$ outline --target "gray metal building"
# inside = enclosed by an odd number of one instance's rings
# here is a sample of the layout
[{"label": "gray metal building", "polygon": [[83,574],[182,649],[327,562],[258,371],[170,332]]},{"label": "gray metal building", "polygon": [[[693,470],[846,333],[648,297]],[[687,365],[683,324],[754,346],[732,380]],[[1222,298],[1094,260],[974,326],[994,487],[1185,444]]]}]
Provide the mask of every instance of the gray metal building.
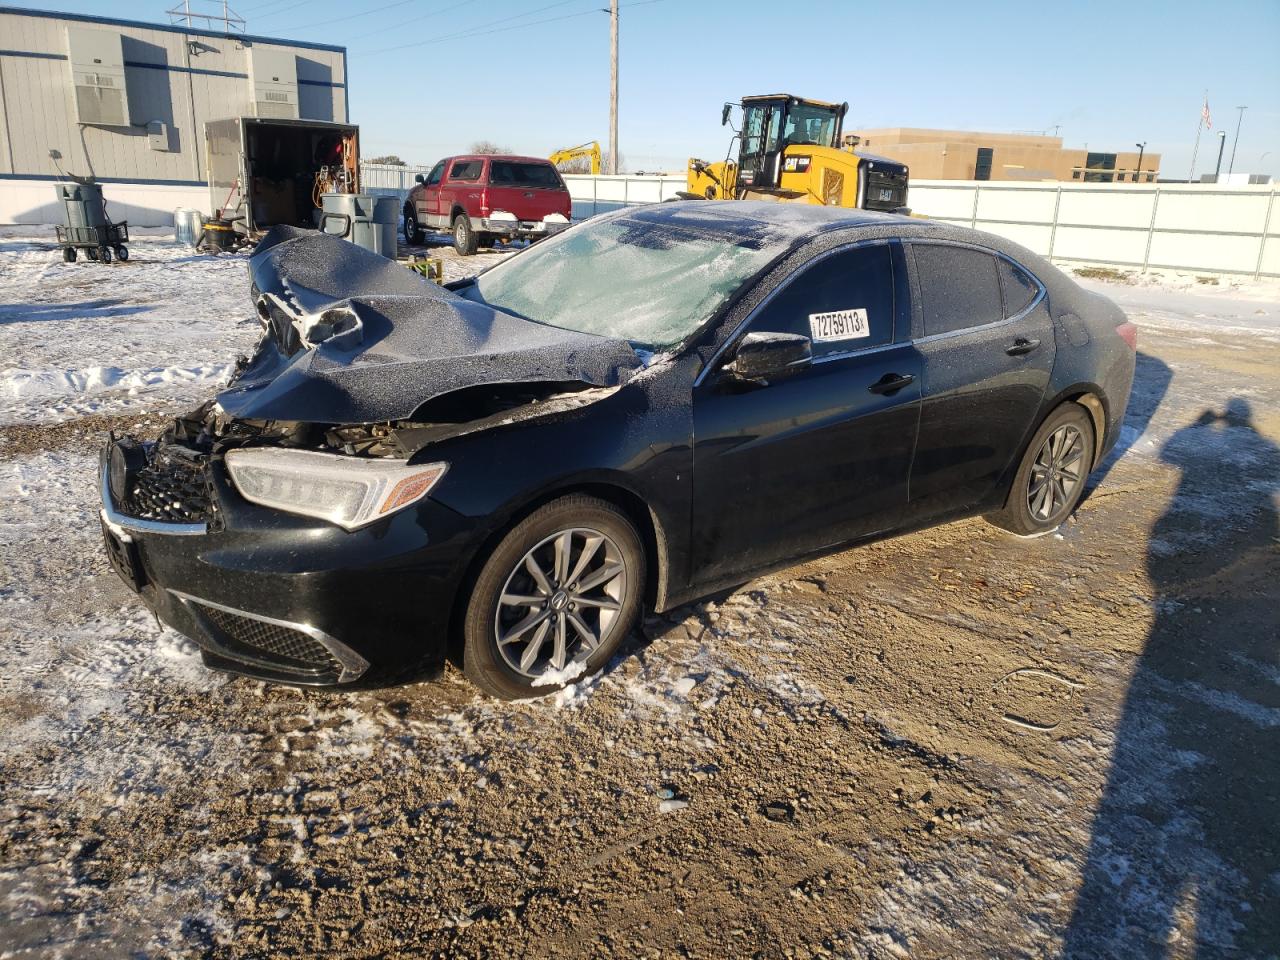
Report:
[{"label": "gray metal building", "polygon": [[0,187],[60,178],[49,151],[58,151],[63,170],[96,176],[101,182],[182,186],[204,185],[208,178],[204,125],[208,120],[247,116],[347,121],[346,50],[340,47],[106,18],[0,7]]}]

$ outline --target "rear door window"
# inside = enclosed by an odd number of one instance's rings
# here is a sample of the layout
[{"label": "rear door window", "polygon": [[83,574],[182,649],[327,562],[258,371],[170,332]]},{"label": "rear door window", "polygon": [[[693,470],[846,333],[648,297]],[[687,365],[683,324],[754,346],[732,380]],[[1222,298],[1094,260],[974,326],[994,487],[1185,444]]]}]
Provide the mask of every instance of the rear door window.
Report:
[{"label": "rear door window", "polygon": [[925,336],[933,336],[1000,321],[1004,314],[995,255],[971,248],[938,244],[912,243],[921,300]]},{"label": "rear door window", "polygon": [[877,243],[840,251],[802,269],[761,310],[751,322],[751,331],[801,334],[811,338],[813,357],[818,358],[893,342],[894,290],[891,255],[889,243]]},{"label": "rear door window", "polygon": [[449,180],[477,181],[480,177],[483,167],[483,160],[470,160],[466,161],[454,161],[449,176]]},{"label": "rear door window", "polygon": [[1013,317],[1025,311],[1039,293],[1038,283],[1030,274],[1008,261],[1001,258],[997,262],[1003,294],[1005,319]]},{"label": "rear door window", "polygon": [[554,168],[549,164],[512,161],[492,161],[489,181],[491,185],[531,188],[561,188],[561,182]]}]

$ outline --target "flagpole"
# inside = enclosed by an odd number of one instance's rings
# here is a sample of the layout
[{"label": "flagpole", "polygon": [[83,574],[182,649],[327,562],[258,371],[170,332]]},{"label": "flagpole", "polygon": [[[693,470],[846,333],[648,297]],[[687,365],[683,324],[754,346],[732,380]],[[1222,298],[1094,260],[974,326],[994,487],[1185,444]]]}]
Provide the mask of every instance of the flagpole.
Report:
[{"label": "flagpole", "polygon": [[1188,183],[1193,182],[1195,166],[1198,153],[1198,148],[1201,134],[1208,111],[1207,94],[1206,88],[1202,104],[1202,110],[1199,119],[1191,164],[1191,168],[1188,178]]},{"label": "flagpole", "polygon": [[1198,151],[1198,147],[1203,126],[1203,116],[1201,116],[1198,122],[1194,148],[1191,163],[1191,168],[1188,178],[1188,183],[1194,182],[1194,172]]}]

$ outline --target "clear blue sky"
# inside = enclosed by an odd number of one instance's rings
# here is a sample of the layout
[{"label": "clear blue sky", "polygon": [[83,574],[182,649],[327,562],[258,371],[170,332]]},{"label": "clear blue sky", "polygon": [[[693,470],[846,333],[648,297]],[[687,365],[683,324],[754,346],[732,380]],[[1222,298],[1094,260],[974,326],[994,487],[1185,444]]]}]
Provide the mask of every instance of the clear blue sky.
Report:
[{"label": "clear blue sky", "polygon": [[[620,147],[628,168],[683,170],[686,157],[723,158],[729,133],[719,126],[720,103],[751,93],[788,92],[851,104],[846,126],[906,126],[1041,132],[1058,124],[1066,146],[1113,151],[1131,149],[1137,140],[1161,155],[1163,176],[1186,178],[1203,96],[1207,88],[1214,128],[1202,136],[1196,173],[1213,172],[1219,129],[1227,130],[1225,173],[1235,134],[1238,105],[1247,105],[1234,170],[1280,175],[1280,0],[1174,0],[1152,3],[1078,2],[836,2],[621,0]],[[346,45],[349,55],[351,119],[361,125],[363,154],[396,153],[411,162],[431,162],[483,138],[535,155],[608,135],[609,19],[600,0],[246,0],[232,4],[253,34]],[[163,11],[180,0],[129,5],[81,0],[17,1],[15,5],[166,21]]]}]

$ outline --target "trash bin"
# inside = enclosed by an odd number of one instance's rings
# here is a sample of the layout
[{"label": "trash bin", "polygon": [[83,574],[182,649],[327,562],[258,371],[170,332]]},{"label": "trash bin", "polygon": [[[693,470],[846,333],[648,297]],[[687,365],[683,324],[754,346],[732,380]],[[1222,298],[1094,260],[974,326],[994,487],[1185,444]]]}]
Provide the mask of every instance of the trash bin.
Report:
[{"label": "trash bin", "polygon": [[398,235],[401,204],[398,197],[388,196],[376,197],[374,221],[378,232],[381,254],[395,260],[398,253]]},{"label": "trash bin", "polygon": [[397,255],[396,228],[398,205],[395,197],[378,197],[368,194],[327,193],[322,195],[322,212],[319,229],[331,235],[342,237],[364,248],[393,260]]},{"label": "trash bin", "polygon": [[195,247],[199,242],[204,228],[204,216],[200,211],[190,208],[177,208],[174,213],[175,235],[176,241],[180,244]]},{"label": "trash bin", "polygon": [[106,215],[101,186],[95,183],[61,182],[55,185],[57,195],[63,207],[66,226],[73,228],[94,228],[105,225],[109,222]]}]

